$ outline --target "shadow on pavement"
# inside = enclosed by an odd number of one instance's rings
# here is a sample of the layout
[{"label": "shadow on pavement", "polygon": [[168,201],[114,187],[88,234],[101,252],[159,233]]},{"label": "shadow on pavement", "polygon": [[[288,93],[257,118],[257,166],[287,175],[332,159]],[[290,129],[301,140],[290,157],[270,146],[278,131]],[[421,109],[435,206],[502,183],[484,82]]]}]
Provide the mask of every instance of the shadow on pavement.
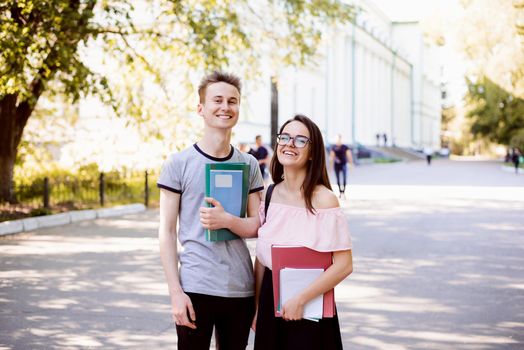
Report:
[{"label": "shadow on pavement", "polygon": [[[379,199],[374,200],[352,199],[350,191],[344,205],[354,240],[354,273],[335,290],[345,348],[370,350],[439,349],[522,349],[524,342],[524,237],[523,222],[524,202],[484,200],[460,198],[415,199],[411,200]],[[157,232],[158,212],[150,211],[125,217],[84,222],[0,239],[0,348],[24,349],[75,348],[102,348],[107,349],[176,347],[176,333],[171,323],[169,299],[158,252]],[[252,250],[255,242],[250,240],[249,245]]]},{"label": "shadow on pavement", "polygon": [[521,349],[524,343],[524,238],[521,217],[524,207],[522,203],[502,202],[498,203],[467,200],[455,200],[447,203],[429,202],[396,201],[393,205],[382,201],[350,201],[346,208],[354,240],[354,273],[336,290],[345,346],[351,349]]},{"label": "shadow on pavement", "polygon": [[158,254],[156,234],[156,214],[149,213],[132,216],[131,220],[125,218],[92,221],[1,239],[0,246],[2,260],[0,274],[0,300],[3,305],[0,313],[1,331],[0,344],[17,349],[62,348],[81,348],[92,347],[113,348],[160,347],[176,344],[175,330],[170,323],[169,299]]}]

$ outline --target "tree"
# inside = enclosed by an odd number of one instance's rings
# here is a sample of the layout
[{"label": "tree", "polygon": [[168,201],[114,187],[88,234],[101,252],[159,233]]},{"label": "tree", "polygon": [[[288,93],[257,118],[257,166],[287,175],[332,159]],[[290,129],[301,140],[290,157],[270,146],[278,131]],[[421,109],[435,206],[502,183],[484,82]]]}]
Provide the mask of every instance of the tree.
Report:
[{"label": "tree", "polygon": [[510,93],[486,77],[482,77],[475,81],[468,80],[468,87],[467,102],[470,108],[466,115],[472,119],[471,131],[475,135],[484,137],[493,142],[506,145],[509,145],[512,138],[518,133],[524,130],[524,100]]},{"label": "tree", "polygon": [[0,6],[0,201],[14,201],[12,185],[13,167],[25,127],[43,93],[64,93],[72,103],[89,94],[97,94],[120,115],[129,114],[139,121],[149,118],[136,108],[136,94],[116,93],[110,82],[110,74],[96,71],[82,60],[82,51],[94,43],[104,48],[104,53],[131,67],[138,65],[149,72],[154,79],[152,83],[163,86],[164,78],[147,57],[153,51],[163,54],[164,60],[174,59],[196,70],[225,67],[233,61],[245,70],[252,69],[263,55],[269,54],[276,64],[306,64],[315,53],[322,36],[322,29],[327,25],[342,24],[352,20],[353,8],[337,0],[281,0],[277,1],[221,0],[182,1],[174,0],[50,0],[46,1],[28,0],[5,0]]},{"label": "tree", "polygon": [[456,21],[459,25],[458,36],[462,50],[470,62],[470,67],[466,79],[468,90],[466,97],[468,111],[466,115],[471,121],[471,131],[476,137],[480,137],[499,144],[509,145],[511,138],[524,128],[524,51],[518,29],[519,18],[518,9],[513,5],[518,2],[507,0],[502,0],[495,2],[487,0],[469,0],[464,2],[464,10],[463,17]]},{"label": "tree", "polygon": [[522,151],[524,151],[524,128],[521,129],[513,135],[510,141],[510,147],[515,147]]},{"label": "tree", "polygon": [[451,126],[455,120],[456,116],[456,110],[454,106],[443,107],[443,105],[441,113],[441,143],[442,147],[449,147],[451,139]]}]

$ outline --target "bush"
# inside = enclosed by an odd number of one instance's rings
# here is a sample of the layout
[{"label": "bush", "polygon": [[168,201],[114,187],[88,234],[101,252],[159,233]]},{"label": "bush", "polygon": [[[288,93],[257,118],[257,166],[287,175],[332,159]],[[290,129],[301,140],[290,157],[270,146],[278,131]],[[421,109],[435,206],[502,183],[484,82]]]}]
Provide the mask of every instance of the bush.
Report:
[{"label": "bush", "polygon": [[510,140],[510,147],[517,147],[522,152],[520,153],[524,152],[524,128],[520,129],[514,134]]}]

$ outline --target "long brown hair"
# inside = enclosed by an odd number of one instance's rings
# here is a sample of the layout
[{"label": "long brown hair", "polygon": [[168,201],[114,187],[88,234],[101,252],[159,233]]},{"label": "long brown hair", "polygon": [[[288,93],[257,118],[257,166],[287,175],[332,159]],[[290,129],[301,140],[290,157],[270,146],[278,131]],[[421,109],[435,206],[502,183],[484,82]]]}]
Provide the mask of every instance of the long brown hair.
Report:
[{"label": "long brown hair", "polygon": [[[310,119],[303,115],[297,114],[282,125],[278,133],[281,134],[286,125],[293,121],[298,121],[306,126],[310,135],[310,142],[309,159],[306,165],[307,169],[305,179],[301,187],[303,197],[304,197],[307,209],[314,214],[314,209],[312,203],[313,193],[317,185],[323,185],[332,191],[326,167],[326,160],[324,143],[319,127]],[[277,154],[278,144],[275,144],[274,152],[270,164],[270,172],[275,185],[283,181],[283,166],[278,160]]]}]

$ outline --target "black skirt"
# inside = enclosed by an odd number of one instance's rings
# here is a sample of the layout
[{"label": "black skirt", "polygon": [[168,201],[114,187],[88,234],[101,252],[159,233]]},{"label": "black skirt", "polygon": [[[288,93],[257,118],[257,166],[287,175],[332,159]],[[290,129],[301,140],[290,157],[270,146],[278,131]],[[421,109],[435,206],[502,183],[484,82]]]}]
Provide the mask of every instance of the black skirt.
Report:
[{"label": "black skirt", "polygon": [[310,350],[336,350],[343,349],[339,323],[337,314],[332,318],[324,318],[317,322],[307,320],[291,321],[286,321],[279,317],[274,317],[274,303],[273,292],[272,273],[270,269],[266,268],[264,274],[260,292],[258,312],[255,337],[255,350],[275,350],[282,349],[288,350],[293,349]]}]

